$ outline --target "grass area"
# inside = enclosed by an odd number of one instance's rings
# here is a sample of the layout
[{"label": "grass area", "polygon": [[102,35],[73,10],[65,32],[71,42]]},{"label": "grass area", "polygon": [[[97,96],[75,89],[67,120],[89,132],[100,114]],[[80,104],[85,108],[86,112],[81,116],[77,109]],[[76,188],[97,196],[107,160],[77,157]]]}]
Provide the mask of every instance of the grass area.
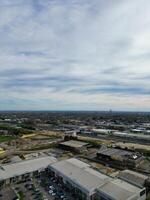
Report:
[{"label": "grass area", "polygon": [[150,192],[148,192],[146,200],[150,200]]},{"label": "grass area", "polygon": [[0,130],[6,130],[11,134],[18,136],[21,136],[25,134],[31,134],[35,131],[27,129],[23,128],[19,127],[21,128],[15,127],[13,127],[9,125],[1,124],[0,125]]},{"label": "grass area", "polygon": [[9,141],[15,139],[15,137],[11,136],[0,136],[0,144],[2,142]]},{"label": "grass area", "polygon": [[24,200],[24,193],[21,191],[19,191],[18,195],[19,193],[19,200]]},{"label": "grass area", "polygon": [[86,142],[90,144],[94,147],[98,147],[99,148],[103,143],[104,142],[99,139],[92,138],[88,137],[84,137],[80,136],[82,137],[78,137],[79,140],[83,142]]}]

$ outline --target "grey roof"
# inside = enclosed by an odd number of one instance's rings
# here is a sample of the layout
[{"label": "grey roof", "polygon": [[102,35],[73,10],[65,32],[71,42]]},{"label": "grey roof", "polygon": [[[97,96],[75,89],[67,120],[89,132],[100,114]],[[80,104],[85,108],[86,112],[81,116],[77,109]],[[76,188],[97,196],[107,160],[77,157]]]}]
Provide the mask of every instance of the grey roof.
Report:
[{"label": "grey roof", "polygon": [[145,182],[149,177],[145,175],[129,170],[125,170],[121,172],[120,171],[119,178],[121,178],[123,180],[127,181],[135,185],[140,186],[144,186]]},{"label": "grey roof", "polygon": [[112,156],[116,156],[114,155],[119,156],[129,156],[133,154],[134,153],[129,151],[113,148],[102,148],[97,152],[103,154],[103,155]]},{"label": "grey roof", "polygon": [[89,144],[87,143],[75,140],[68,140],[70,141],[63,142],[60,144],[67,146],[75,148],[80,148]]},{"label": "grey roof", "polygon": [[[102,194],[104,194],[108,196],[112,199],[117,200],[125,200],[132,199],[132,198],[137,196],[142,189],[141,189],[130,184],[126,182],[119,179],[115,179],[113,180],[112,180],[103,185],[98,188],[98,192]],[[137,199],[136,197],[135,199]]]},{"label": "grey roof", "polygon": [[47,156],[43,157],[42,157],[30,160],[23,161],[11,164],[3,165],[0,166],[0,180],[4,180],[9,178],[21,175],[35,171],[46,168],[51,164],[57,161],[56,158]]},{"label": "grey roof", "polygon": [[91,166],[77,159],[73,158],[71,159],[65,160],[54,163],[52,165],[48,166],[59,175],[61,176],[65,179],[69,181],[78,187],[89,195],[93,194],[96,190],[102,194],[104,194],[115,200],[127,200],[137,196],[144,188],[141,189],[140,187],[134,186],[120,179],[114,179],[95,170],[89,167]]},{"label": "grey roof", "polygon": [[105,183],[108,179],[110,179],[109,177],[103,174],[96,171],[89,167],[89,165],[77,159],[73,158],[71,159],[65,160],[52,164],[50,167],[54,170],[58,172],[63,176],[64,176],[83,189],[87,192],[92,192],[101,185]]}]

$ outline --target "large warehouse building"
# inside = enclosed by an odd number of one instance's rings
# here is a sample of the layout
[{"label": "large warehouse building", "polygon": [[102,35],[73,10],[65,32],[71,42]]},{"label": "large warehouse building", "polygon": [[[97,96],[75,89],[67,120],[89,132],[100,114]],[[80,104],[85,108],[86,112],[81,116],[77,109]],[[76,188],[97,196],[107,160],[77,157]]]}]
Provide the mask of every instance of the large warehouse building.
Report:
[{"label": "large warehouse building", "polygon": [[108,162],[112,162],[118,166],[123,167],[121,166],[126,167],[132,169],[136,167],[143,161],[144,157],[140,154],[136,152],[126,150],[115,148],[108,148],[107,146],[103,145],[99,150],[97,153],[97,158],[104,161]]},{"label": "large warehouse building", "polygon": [[134,171],[129,170],[125,170],[120,172],[118,177],[123,180],[131,183],[132,184],[142,187],[144,187],[148,190],[146,191],[150,191],[150,177],[148,175],[144,175]]},{"label": "large warehouse building", "polygon": [[104,184],[97,189],[97,200],[144,200],[146,197],[146,193],[145,189],[139,189],[139,187],[137,187],[119,179],[114,179]]},{"label": "large warehouse building", "polygon": [[27,160],[18,162],[11,164],[4,165],[0,165],[0,188],[4,186],[18,181],[25,180],[30,177],[31,177],[48,168],[49,165],[57,161],[56,158],[48,156],[44,156],[46,157],[41,157],[30,160]]},{"label": "large warehouse building", "polygon": [[[96,199],[105,200],[145,200],[146,196],[146,193],[145,188],[132,185],[131,184],[119,179],[114,179],[99,172],[93,169],[87,164],[77,159],[72,158],[67,160],[60,161],[50,165],[50,169],[52,174],[61,180],[67,187],[73,191],[83,200],[98,200]],[[123,194],[128,193],[125,195]],[[122,197],[121,195],[122,192]]]}]

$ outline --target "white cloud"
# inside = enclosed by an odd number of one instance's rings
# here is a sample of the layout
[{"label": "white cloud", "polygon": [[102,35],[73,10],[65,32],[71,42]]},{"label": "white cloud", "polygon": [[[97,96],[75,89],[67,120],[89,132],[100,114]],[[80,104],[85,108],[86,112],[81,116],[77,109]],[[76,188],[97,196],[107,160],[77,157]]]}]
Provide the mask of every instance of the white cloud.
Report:
[{"label": "white cloud", "polygon": [[[0,0],[0,36],[1,40],[0,47],[0,75],[1,109],[8,107],[9,110],[14,107],[5,103],[6,97],[15,101],[20,98],[25,100],[27,104],[21,102],[18,108],[27,109],[34,105],[29,105],[30,100],[35,102],[34,109],[43,109],[42,99],[44,103],[44,109],[53,109],[53,107],[65,109],[82,109],[84,104],[84,109],[96,109],[100,110],[109,108],[122,110],[126,109],[134,110],[139,109],[148,110],[150,109],[150,91],[149,87],[150,83],[150,61],[149,57],[150,45],[149,41],[150,30],[149,26],[150,20],[149,8],[150,2],[138,0],[114,1],[101,1],[95,0],[91,1],[69,0],[44,1],[24,0],[4,1]],[[17,110],[17,102],[15,107]]]}]

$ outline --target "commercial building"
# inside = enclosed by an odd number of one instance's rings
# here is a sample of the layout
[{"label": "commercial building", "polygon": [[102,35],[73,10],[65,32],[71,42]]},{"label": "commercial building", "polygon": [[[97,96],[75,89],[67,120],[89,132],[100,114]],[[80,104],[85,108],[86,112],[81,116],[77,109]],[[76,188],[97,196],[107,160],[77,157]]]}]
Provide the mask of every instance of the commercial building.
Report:
[{"label": "commercial building", "polygon": [[[72,158],[67,160],[60,161],[50,165],[49,167],[51,174],[66,185],[74,194],[78,195],[77,199],[86,200],[95,200],[99,199],[104,200],[145,200],[146,196],[145,188],[141,187],[134,186],[122,180],[118,179],[114,179],[99,172],[93,169],[87,164],[77,159]],[[122,197],[121,196],[121,191],[123,196],[125,192],[128,194]],[[118,198],[121,197],[120,199]]]},{"label": "commercial building", "polygon": [[137,153],[138,152],[124,150],[116,148],[107,148],[106,146],[102,146],[98,152],[97,153],[97,158],[109,162],[107,161],[112,162],[117,165],[121,167],[122,166],[129,168],[134,168],[138,166],[144,158],[141,154]]},{"label": "commercial building", "polygon": [[145,200],[146,198],[146,193],[145,189],[140,188],[130,184],[126,182],[119,179],[114,179],[101,186],[97,189],[97,200]]},{"label": "commercial building", "polygon": [[83,142],[75,140],[70,140],[68,141],[67,141],[60,143],[60,147],[66,150],[69,150],[79,153],[87,150],[88,143]]},{"label": "commercial building", "polygon": [[149,176],[145,175],[142,174],[134,171],[128,170],[124,170],[120,172],[118,177],[123,180],[128,182],[137,186],[144,187],[146,187],[147,191],[150,191],[150,180]]},{"label": "commercial building", "polygon": [[49,165],[57,161],[56,158],[48,156],[44,156],[46,157],[42,157],[30,160],[22,161],[5,165],[0,165],[0,188],[6,185],[8,185],[12,183],[28,179],[28,178],[38,174],[42,171],[46,170]]},{"label": "commercial building", "polygon": [[50,167],[55,176],[59,177],[71,190],[78,194],[81,199],[94,199],[95,195],[95,189],[102,185],[109,180],[109,177],[98,172],[92,169],[91,169],[89,165],[77,159],[72,158],[72,159],[65,160],[52,164]]}]

